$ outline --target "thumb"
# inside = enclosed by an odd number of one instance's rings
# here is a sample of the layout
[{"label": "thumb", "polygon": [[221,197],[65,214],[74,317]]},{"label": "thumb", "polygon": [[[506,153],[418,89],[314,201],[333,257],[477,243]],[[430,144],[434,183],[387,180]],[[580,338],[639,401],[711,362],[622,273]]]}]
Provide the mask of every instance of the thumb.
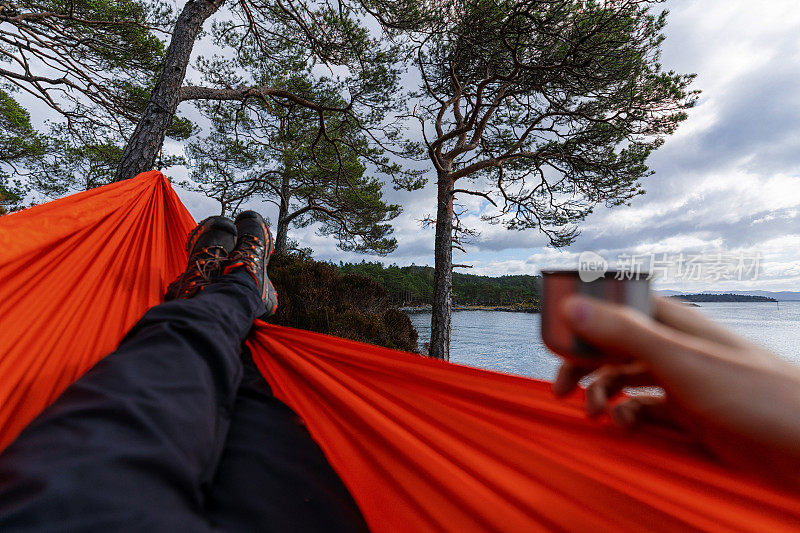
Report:
[{"label": "thumb", "polygon": [[685,345],[680,341],[683,334],[674,330],[669,330],[641,312],[626,306],[599,300],[582,295],[570,295],[561,306],[562,316],[571,330],[588,343],[600,349],[608,356],[624,359],[638,359],[653,364],[672,359],[677,355],[685,353]]}]

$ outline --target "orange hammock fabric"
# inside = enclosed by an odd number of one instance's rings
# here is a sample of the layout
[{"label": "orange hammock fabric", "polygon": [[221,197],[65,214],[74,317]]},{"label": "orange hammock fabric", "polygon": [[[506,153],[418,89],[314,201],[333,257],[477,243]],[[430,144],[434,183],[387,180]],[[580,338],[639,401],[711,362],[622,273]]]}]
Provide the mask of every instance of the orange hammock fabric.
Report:
[{"label": "orange hammock fabric", "polygon": [[[629,433],[584,417],[579,398],[563,402],[552,397],[548,383],[446,363],[351,341],[258,322],[249,342],[258,366],[278,396],[304,419],[307,427],[345,483],[374,531],[553,531],[686,530],[787,531],[800,529],[800,497],[718,467],[674,434]],[[94,363],[113,350],[126,332],[148,308],[158,303],[168,282],[186,265],[185,239],[194,222],[161,173],[149,172],[128,181],[85,192],[0,218],[0,449],[5,448],[36,415]]]}]

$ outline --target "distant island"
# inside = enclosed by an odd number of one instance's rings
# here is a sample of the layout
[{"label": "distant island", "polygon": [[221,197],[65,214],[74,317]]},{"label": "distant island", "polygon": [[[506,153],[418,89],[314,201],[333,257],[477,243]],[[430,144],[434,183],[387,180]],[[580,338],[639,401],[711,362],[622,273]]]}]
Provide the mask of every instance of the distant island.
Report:
[{"label": "distant island", "polygon": [[[744,291],[740,290],[724,291],[702,290],[702,294],[711,294],[715,295],[727,293],[728,294],[762,296],[774,299],[780,302],[785,301],[800,301],[800,291],[775,291],[753,290]],[[666,290],[656,290],[655,292],[663,296],[679,296],[684,294],[684,291]]]},{"label": "distant island", "polygon": [[778,302],[775,298],[760,296],[728,293],[714,294],[710,294],[702,293],[700,294],[685,294],[673,295],[669,297],[684,301],[697,303],[698,302]]}]

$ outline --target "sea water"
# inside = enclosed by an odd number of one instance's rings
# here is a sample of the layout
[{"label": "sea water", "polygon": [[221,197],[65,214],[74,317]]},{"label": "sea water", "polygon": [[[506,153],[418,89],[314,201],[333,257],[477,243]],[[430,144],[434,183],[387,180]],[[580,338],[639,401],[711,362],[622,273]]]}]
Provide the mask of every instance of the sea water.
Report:
[{"label": "sea water", "polygon": [[[498,371],[549,380],[554,379],[559,361],[542,343],[540,333],[540,315],[536,314],[495,311],[454,311],[453,318],[451,349],[451,362]],[[727,302],[723,303],[703,303],[694,309],[745,337],[769,348],[782,357],[800,364],[800,302]],[[420,336],[420,343],[429,341],[430,335],[430,313],[417,313],[409,315]]]}]

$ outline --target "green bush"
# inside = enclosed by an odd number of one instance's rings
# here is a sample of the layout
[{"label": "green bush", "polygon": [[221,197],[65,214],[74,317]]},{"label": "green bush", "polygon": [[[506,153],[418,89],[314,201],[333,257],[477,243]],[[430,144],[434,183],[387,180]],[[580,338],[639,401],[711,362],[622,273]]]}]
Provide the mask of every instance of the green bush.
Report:
[{"label": "green bush", "polygon": [[392,306],[387,290],[375,280],[356,274],[341,274],[333,266],[296,255],[276,255],[270,259],[269,275],[278,293],[278,312],[268,321],[272,323],[336,336],[406,351],[417,352],[417,333],[407,315]]}]

